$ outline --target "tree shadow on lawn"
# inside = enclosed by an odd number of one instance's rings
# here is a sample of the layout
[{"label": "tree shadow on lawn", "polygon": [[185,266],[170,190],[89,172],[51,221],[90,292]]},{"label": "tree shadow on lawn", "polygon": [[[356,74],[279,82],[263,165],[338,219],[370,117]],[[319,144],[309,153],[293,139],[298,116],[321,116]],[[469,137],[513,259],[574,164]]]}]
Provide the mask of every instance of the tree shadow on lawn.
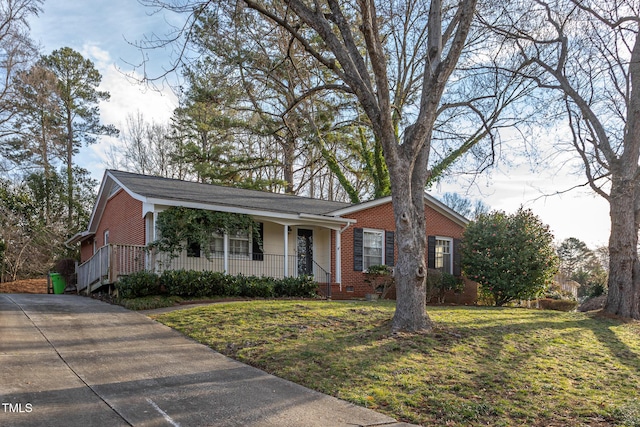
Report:
[{"label": "tree shadow on lawn", "polygon": [[[455,316],[448,320],[442,310],[430,311],[437,325],[431,334],[406,334],[390,335],[390,319],[381,319],[365,324],[357,322],[347,325],[346,333],[336,333],[316,339],[297,340],[299,334],[284,338],[288,343],[280,349],[270,349],[265,356],[270,360],[256,359],[257,367],[270,367],[270,361],[284,361],[275,373],[328,393],[340,395],[340,390],[367,387],[361,394],[365,400],[378,393],[375,404],[386,406],[392,397],[377,389],[383,387],[400,389],[410,387],[415,380],[410,376],[421,369],[416,363],[427,366],[420,381],[433,384],[418,392],[422,396],[415,400],[408,396],[405,405],[423,405],[445,417],[455,403],[470,415],[454,416],[453,422],[465,422],[494,419],[500,414],[518,422],[543,425],[551,421],[559,422],[565,416],[577,423],[575,417],[597,418],[602,416],[603,410],[571,407],[595,387],[599,387],[598,378],[586,376],[582,369],[591,362],[591,370],[597,370],[600,363],[624,365],[629,371],[618,374],[623,378],[640,371],[638,348],[631,348],[613,329],[621,322],[582,314],[569,318],[557,312],[498,310],[494,313],[498,319],[486,318],[486,311],[474,311],[478,317],[456,322]],[[429,397],[429,393],[450,395],[450,400]],[[542,407],[537,407],[536,397],[548,400]],[[452,363],[458,365],[453,369],[441,367]],[[313,333],[313,328],[299,333]],[[566,426],[573,423],[563,419]]]}]

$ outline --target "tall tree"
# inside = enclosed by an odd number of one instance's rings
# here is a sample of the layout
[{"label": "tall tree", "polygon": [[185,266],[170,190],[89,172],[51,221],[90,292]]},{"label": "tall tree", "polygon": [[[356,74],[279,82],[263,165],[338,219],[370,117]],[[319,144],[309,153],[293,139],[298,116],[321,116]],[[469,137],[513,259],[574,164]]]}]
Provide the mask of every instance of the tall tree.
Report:
[{"label": "tall tree", "polygon": [[98,102],[107,100],[111,97],[108,92],[98,90],[102,77],[91,61],[69,47],[63,47],[41,58],[40,62],[42,66],[52,72],[57,77],[60,102],[60,117],[65,127],[65,151],[64,162],[66,167],[67,199],[68,204],[67,220],[68,232],[72,233],[78,229],[79,224],[74,224],[74,165],[73,156],[83,144],[87,145],[95,143],[97,135],[116,135],[119,131],[112,125],[104,125],[100,123]]},{"label": "tall tree", "polygon": [[584,242],[579,239],[572,237],[564,240],[559,246],[557,250],[560,261],[560,270],[563,275],[570,279],[577,270],[587,265],[595,259],[595,257],[593,253]]},{"label": "tall tree", "polygon": [[[620,316],[640,319],[640,263],[638,259],[638,233],[640,225],[640,56],[640,18],[637,1],[628,0],[604,1],[593,0],[507,1],[485,22],[511,45],[512,56],[521,58],[520,65],[515,71],[533,80],[557,102],[557,111],[569,126],[569,144],[581,163],[588,183],[592,190],[607,200],[610,206],[611,228],[609,243],[609,259],[608,298],[605,308],[607,312]],[[561,145],[560,150],[566,151],[566,147]],[[547,102],[547,109],[554,105]]]},{"label": "tall tree", "polygon": [[[244,0],[242,4],[235,2],[218,4],[220,8],[229,8],[231,13],[255,13],[272,21],[284,30],[316,60],[320,67],[334,77],[336,84],[328,86],[320,82],[307,90],[303,96],[328,90],[336,90],[355,98],[370,122],[373,133],[381,145],[389,173],[396,228],[398,259],[395,269],[397,292],[397,304],[392,326],[393,331],[428,330],[433,326],[426,312],[425,278],[427,270],[425,257],[426,241],[424,206],[424,188],[431,175],[429,164],[435,125],[441,108],[455,108],[453,104],[442,105],[443,95],[465,47],[475,13],[477,0],[446,0],[387,2],[368,0],[338,2],[334,0],[318,1],[311,3],[301,0],[285,0],[283,8],[253,0]],[[197,14],[212,3],[192,1],[187,6],[182,2],[173,8]],[[146,1],[152,4],[173,7],[166,2]],[[466,58],[470,67],[474,54]],[[394,43],[403,48],[392,49]],[[464,147],[452,147],[451,152]]]},{"label": "tall tree", "polygon": [[52,186],[57,175],[55,169],[56,161],[63,152],[63,128],[60,119],[60,100],[58,94],[57,78],[52,72],[40,66],[36,65],[28,70],[20,72],[13,81],[14,89],[14,97],[12,101],[12,107],[15,111],[11,128],[13,135],[8,139],[5,156],[20,165],[21,169],[33,171],[34,166],[37,171],[42,170],[44,180],[43,185],[45,190],[42,196],[45,201],[45,223],[51,222],[52,210],[51,205],[54,194]]},{"label": "tall tree", "polygon": [[17,72],[26,69],[38,52],[29,36],[28,18],[41,12],[42,0],[3,0],[0,4],[0,137],[5,134],[7,124],[9,124],[15,110],[11,106],[11,100],[13,96],[13,88],[12,81]]}]

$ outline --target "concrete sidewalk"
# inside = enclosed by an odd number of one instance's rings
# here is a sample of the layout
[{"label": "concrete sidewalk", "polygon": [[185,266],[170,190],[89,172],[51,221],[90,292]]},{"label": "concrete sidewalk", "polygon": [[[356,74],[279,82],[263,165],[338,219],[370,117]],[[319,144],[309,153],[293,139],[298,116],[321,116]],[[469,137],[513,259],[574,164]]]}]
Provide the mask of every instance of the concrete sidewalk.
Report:
[{"label": "concrete sidewalk", "polygon": [[138,313],[88,298],[69,295],[0,294],[0,426],[7,426],[270,426],[407,426],[389,417],[308,389],[225,357]]}]

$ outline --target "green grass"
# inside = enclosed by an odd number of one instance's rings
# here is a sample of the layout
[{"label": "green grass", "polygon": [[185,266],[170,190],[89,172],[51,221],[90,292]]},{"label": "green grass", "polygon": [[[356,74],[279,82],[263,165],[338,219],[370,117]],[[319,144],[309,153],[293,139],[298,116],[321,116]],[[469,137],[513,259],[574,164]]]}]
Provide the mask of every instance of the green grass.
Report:
[{"label": "green grass", "polygon": [[308,387],[390,415],[400,420],[431,426],[607,426],[611,425],[640,426],[640,326],[639,322],[627,323],[586,314],[509,308],[465,307],[431,307],[427,310],[437,326],[431,334],[389,334],[394,305],[388,302],[257,301],[236,303],[224,303],[172,312],[156,317],[160,321],[228,356]]}]

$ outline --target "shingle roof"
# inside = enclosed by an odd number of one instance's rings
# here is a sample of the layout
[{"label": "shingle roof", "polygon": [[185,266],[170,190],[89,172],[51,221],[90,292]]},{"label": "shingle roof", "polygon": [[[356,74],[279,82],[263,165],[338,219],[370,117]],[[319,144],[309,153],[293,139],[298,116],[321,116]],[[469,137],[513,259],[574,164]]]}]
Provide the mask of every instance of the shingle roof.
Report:
[{"label": "shingle roof", "polygon": [[145,175],[113,170],[107,172],[133,193],[149,198],[191,202],[216,205],[230,206],[267,211],[298,214],[300,213],[322,215],[351,206],[347,203],[321,200],[304,197],[213,185]]}]

